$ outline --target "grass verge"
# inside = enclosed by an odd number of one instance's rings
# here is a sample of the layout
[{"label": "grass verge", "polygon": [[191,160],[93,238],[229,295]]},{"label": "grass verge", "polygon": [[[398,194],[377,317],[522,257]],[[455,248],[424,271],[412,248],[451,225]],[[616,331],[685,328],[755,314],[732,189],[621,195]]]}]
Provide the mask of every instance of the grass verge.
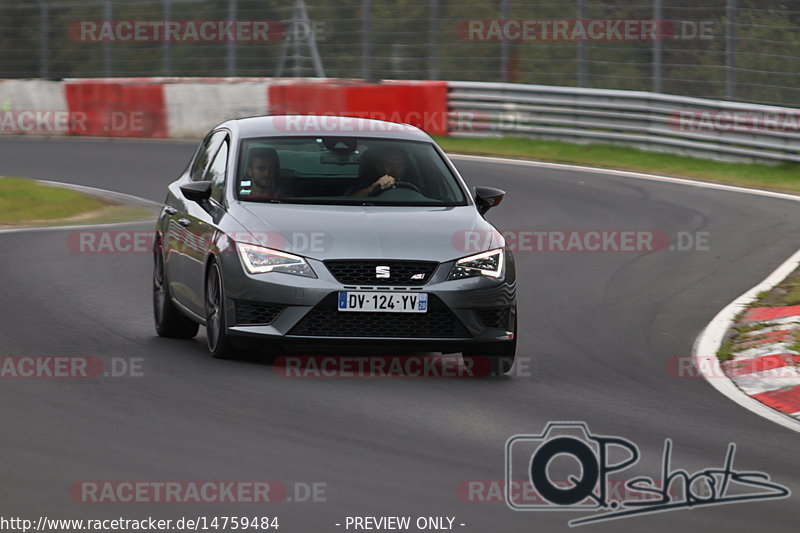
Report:
[{"label": "grass verge", "polygon": [[480,155],[487,155],[594,166],[615,169],[642,171],[714,182],[761,188],[789,192],[800,192],[800,165],[792,163],[783,163],[776,165],[753,163],[729,163],[679,155],[646,151],[634,148],[607,144],[596,144],[580,145],[557,141],[512,137],[475,139],[471,138],[435,137],[436,142],[447,152]]},{"label": "grass verge", "polygon": [[800,305],[800,269],[796,269],[786,278],[780,283],[768,291],[763,291],[757,295],[756,301],[750,304],[749,307],[767,307],[790,306]]},{"label": "grass verge", "polygon": [[0,226],[12,227],[23,226],[41,226],[124,222],[144,219],[154,214],[145,208],[133,207],[65,188],[46,185],[34,180],[15,177],[0,177]]},{"label": "grass verge", "polygon": [[[800,269],[796,269],[780,283],[771,289],[759,292],[755,300],[748,305],[748,309],[760,307],[779,307],[800,305]],[[733,359],[735,352],[741,350],[741,344],[760,339],[760,336],[748,336],[750,332],[765,328],[769,325],[764,323],[740,324],[746,312],[742,311],[733,321],[733,326],[729,329],[722,344],[716,354],[720,361],[727,361]],[[789,349],[800,352],[800,330],[795,330],[794,335],[796,340],[790,344]]]}]

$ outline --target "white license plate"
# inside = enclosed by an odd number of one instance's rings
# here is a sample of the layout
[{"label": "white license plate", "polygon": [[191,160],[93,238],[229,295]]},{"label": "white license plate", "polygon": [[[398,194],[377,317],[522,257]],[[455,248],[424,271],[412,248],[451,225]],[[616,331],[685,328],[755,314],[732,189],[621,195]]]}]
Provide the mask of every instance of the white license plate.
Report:
[{"label": "white license plate", "polygon": [[427,312],[428,298],[427,293],[414,293],[366,292],[357,292],[344,291],[339,292],[338,305],[338,311],[384,312],[407,313],[423,313]]}]

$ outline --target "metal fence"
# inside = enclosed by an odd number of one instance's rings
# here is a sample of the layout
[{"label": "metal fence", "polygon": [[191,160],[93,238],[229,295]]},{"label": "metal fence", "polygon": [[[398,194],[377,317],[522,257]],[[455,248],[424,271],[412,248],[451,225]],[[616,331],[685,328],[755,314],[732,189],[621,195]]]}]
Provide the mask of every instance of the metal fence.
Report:
[{"label": "metal fence", "polygon": [[[0,78],[31,78],[165,76],[325,76],[340,78],[488,81],[648,91],[707,98],[797,106],[800,99],[800,3],[794,1],[760,0],[564,0],[281,0],[0,0]],[[196,39],[124,39],[119,35],[81,34],[81,22],[255,21],[269,21],[284,31],[267,42],[242,39],[204,41]],[[593,21],[606,29],[613,21],[658,22],[658,37],[650,40],[611,33],[575,32],[578,20],[586,30]],[[557,24],[568,29],[559,34]]]},{"label": "metal fence", "polygon": [[635,146],[650,150],[670,152],[724,160],[762,160],[800,162],[800,110],[773,106],[755,105],[644,92],[478,82],[450,82],[448,131],[455,136],[530,136],[586,143],[616,143]]}]

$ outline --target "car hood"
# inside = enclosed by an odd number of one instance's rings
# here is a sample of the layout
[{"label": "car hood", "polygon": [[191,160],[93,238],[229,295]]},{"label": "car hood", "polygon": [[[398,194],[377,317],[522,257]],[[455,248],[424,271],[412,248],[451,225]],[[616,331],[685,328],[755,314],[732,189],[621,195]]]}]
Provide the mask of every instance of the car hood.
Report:
[{"label": "car hood", "polygon": [[406,259],[447,261],[504,245],[503,238],[477,211],[474,206],[442,207],[346,206],[239,203],[236,216],[256,241],[267,246],[315,259]]}]

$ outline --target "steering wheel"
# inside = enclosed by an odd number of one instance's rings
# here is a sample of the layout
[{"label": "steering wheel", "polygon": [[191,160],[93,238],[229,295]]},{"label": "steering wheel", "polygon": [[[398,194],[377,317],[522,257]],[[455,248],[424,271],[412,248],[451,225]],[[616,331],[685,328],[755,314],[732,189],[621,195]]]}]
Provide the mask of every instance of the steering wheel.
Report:
[{"label": "steering wheel", "polygon": [[[406,181],[395,181],[395,188],[404,188],[412,190],[420,194],[422,194],[419,188],[414,184],[410,182]],[[369,194],[372,196],[376,196],[381,194],[386,191],[392,189],[383,189],[379,188]]]},{"label": "steering wheel", "polygon": [[413,183],[406,181],[397,181],[396,183],[395,181],[395,186],[401,188],[405,188],[410,189],[420,194],[422,194],[420,188],[419,190],[418,186]]}]

